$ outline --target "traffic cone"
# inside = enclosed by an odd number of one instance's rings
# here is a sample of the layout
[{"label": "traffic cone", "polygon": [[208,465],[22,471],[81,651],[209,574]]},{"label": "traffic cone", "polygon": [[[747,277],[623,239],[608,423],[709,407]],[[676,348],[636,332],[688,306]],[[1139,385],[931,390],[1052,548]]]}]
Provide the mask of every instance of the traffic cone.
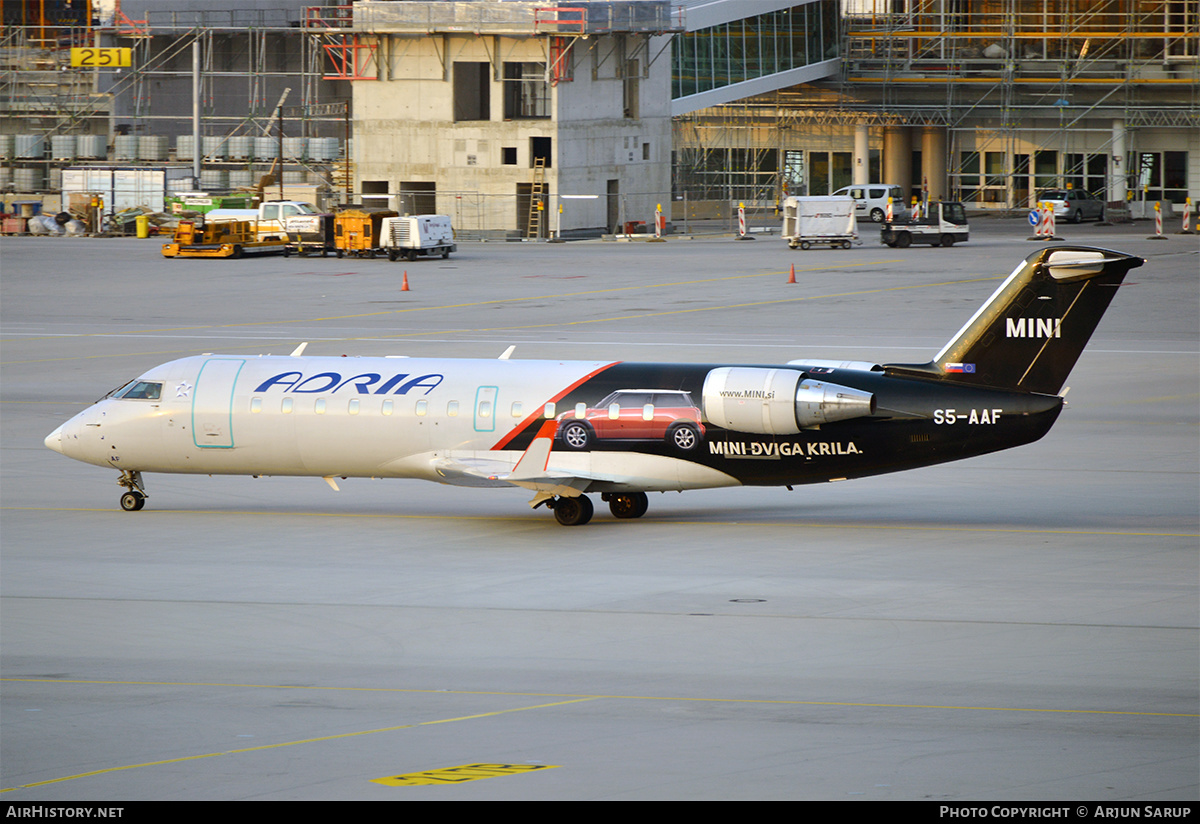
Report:
[{"label": "traffic cone", "polygon": [[790,284],[796,284],[795,276],[794,263],[790,265],[790,272],[789,277],[787,283]]},{"label": "traffic cone", "polygon": [[408,280],[407,271],[405,270],[403,274],[403,278],[401,291],[405,292],[410,291]]}]

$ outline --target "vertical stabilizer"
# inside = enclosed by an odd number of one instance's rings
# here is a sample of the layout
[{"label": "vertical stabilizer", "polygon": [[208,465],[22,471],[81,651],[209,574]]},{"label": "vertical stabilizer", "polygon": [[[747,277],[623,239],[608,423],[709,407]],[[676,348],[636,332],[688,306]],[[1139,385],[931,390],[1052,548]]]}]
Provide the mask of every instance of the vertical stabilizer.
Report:
[{"label": "vertical stabilizer", "polygon": [[1128,271],[1143,264],[1143,259],[1118,252],[1090,247],[1060,246],[1038,251],[1026,258],[954,337],[928,365],[889,365],[888,371],[910,372],[966,384],[1017,389],[1057,395]]}]

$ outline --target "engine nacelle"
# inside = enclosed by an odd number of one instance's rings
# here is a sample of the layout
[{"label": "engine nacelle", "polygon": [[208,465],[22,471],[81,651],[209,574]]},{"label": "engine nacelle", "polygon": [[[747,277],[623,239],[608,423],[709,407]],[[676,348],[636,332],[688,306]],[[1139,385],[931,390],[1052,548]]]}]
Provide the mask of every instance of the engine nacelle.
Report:
[{"label": "engine nacelle", "polygon": [[791,435],[799,433],[803,428],[872,414],[875,410],[875,399],[872,393],[808,378],[797,370],[736,367],[721,367],[710,371],[706,377],[702,392],[703,413],[709,422],[734,431],[760,434]]}]

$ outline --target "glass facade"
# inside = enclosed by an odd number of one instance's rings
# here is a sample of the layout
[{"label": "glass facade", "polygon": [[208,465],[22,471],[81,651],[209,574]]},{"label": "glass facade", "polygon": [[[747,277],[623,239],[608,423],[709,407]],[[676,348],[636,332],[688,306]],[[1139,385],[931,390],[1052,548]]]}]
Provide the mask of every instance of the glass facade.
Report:
[{"label": "glass facade", "polygon": [[737,20],[677,36],[673,48],[673,98],[679,98],[801,67],[837,57],[839,45],[839,16],[837,0],[820,1]]}]

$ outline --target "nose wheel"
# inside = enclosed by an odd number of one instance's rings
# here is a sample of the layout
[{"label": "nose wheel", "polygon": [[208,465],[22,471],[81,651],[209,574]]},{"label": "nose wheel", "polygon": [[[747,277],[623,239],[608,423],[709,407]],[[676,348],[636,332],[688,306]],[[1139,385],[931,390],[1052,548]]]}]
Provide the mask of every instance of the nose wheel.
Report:
[{"label": "nose wheel", "polygon": [[125,511],[138,511],[143,508],[147,497],[142,481],[141,472],[134,470],[123,470],[118,480],[119,484],[128,490],[120,496],[119,500],[121,508]]},{"label": "nose wheel", "polygon": [[120,504],[123,510],[128,511],[136,511],[141,510],[144,506],[145,500],[145,496],[136,490],[122,494],[120,498]]}]

